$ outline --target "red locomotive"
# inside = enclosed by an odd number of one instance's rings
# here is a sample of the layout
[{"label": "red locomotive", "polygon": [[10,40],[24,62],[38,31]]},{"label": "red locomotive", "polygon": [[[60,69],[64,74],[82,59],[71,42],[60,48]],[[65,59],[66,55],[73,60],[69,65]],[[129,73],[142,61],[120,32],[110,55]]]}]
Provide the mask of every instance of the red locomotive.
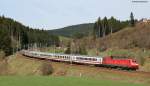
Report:
[{"label": "red locomotive", "polygon": [[127,58],[116,58],[112,56],[106,56],[108,57],[104,57],[103,60],[102,64],[107,67],[119,68],[123,69],[134,70],[138,69],[139,65],[137,64],[135,60]]}]

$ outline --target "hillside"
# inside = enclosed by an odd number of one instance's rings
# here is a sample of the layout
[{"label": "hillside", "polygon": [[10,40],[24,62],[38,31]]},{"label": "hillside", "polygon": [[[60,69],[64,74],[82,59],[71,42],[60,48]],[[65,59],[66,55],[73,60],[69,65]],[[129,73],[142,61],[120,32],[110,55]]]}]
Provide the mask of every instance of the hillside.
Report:
[{"label": "hillside", "polygon": [[88,24],[84,24],[74,25],[62,28],[53,30],[51,30],[47,31],[51,34],[53,34],[61,36],[71,37],[73,34],[80,32],[86,34],[86,35],[91,32],[93,27],[93,23],[86,23]]},{"label": "hillside", "polygon": [[100,38],[99,41],[99,47],[104,46],[107,48],[114,48],[112,47],[121,48],[136,48],[134,47],[142,48],[146,48],[150,49],[150,24],[138,23],[134,28],[132,27],[128,27],[120,31],[107,36],[104,38]]}]

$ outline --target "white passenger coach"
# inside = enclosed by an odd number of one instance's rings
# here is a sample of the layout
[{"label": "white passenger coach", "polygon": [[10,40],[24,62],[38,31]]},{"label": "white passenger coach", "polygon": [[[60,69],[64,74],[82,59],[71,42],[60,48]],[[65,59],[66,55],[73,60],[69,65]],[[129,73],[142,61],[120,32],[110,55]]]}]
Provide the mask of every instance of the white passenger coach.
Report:
[{"label": "white passenger coach", "polygon": [[53,61],[68,62],[74,63],[87,64],[95,65],[102,64],[102,62],[103,58],[101,57],[86,56],[82,55],[73,55],[65,54],[53,53],[49,53],[34,51],[30,51],[24,50],[20,52],[22,53],[22,54],[29,57],[41,59],[45,59]]}]

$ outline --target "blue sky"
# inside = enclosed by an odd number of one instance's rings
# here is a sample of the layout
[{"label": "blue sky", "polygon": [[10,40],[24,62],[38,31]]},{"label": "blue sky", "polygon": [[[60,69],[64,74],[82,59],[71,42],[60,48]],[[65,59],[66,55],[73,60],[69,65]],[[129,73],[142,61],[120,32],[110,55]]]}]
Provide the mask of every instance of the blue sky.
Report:
[{"label": "blue sky", "polygon": [[131,3],[131,0],[0,0],[0,15],[4,15],[8,17],[10,17],[18,21],[27,26],[29,26],[35,28],[54,29],[55,29],[71,25],[79,24],[84,23],[90,23],[95,21],[99,16],[103,18],[105,16],[109,17],[112,16],[113,16],[119,19],[124,20],[129,19],[130,12],[133,11],[133,14],[134,12],[136,18],[140,19],[141,18],[150,18],[150,2],[141,4],[139,3]]}]

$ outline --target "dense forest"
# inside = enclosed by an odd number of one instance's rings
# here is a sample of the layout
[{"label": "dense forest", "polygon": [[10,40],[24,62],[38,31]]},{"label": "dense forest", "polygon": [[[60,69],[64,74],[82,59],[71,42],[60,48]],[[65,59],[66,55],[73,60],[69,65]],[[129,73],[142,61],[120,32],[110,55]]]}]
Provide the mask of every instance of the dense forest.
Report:
[{"label": "dense forest", "polygon": [[31,48],[32,47],[46,47],[54,44],[55,43],[58,47],[59,43],[59,38],[58,36],[50,35],[47,31],[43,30],[35,29],[25,26],[22,24],[10,18],[7,18],[3,16],[0,16],[0,51],[4,51],[6,55],[9,55],[18,50]]}]

